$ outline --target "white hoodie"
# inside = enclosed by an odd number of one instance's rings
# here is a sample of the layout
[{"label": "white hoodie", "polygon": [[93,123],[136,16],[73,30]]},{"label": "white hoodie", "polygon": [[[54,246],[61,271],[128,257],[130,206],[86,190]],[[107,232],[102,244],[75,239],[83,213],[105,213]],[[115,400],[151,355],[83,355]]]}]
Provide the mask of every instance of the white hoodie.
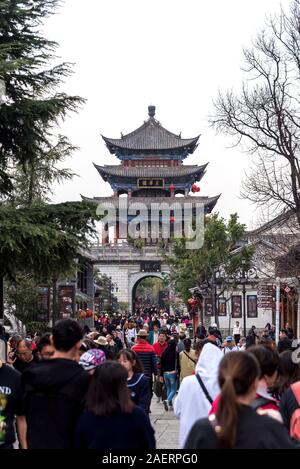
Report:
[{"label": "white hoodie", "polygon": [[[195,375],[184,378],[179,389],[178,395],[174,403],[174,410],[175,414],[180,420],[180,427],[179,444],[182,449],[186,439],[194,423],[199,419],[207,417],[211,408],[211,404],[206,397]],[[218,373],[219,365],[223,355],[219,348],[212,344],[206,344],[201,353],[196,366],[195,372],[199,374],[213,401],[220,394],[220,389],[218,383]]]}]

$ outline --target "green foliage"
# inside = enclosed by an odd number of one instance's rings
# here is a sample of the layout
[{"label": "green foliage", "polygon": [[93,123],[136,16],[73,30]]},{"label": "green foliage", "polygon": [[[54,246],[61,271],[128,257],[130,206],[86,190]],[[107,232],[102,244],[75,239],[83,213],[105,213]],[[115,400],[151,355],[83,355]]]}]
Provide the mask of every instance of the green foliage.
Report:
[{"label": "green foliage", "polygon": [[147,277],[143,279],[142,279],[140,283],[138,285],[136,289],[136,297],[149,298],[150,298],[151,303],[157,303],[159,298],[159,292],[163,290],[163,283],[162,279],[153,277]]},{"label": "green foliage", "polygon": [[129,307],[129,303],[127,302],[120,302],[122,301],[118,302],[118,309],[121,311],[128,311]]},{"label": "green foliage", "polygon": [[86,248],[90,238],[95,232],[94,221],[96,217],[96,205],[82,202],[76,202],[56,205],[47,205],[43,207],[35,207],[16,210],[10,207],[0,206],[0,272],[6,276],[14,278],[18,272],[27,271],[42,279],[49,279],[70,273],[74,268],[74,260],[80,256],[80,251]]},{"label": "green foliage", "polygon": [[39,294],[38,285],[35,279],[29,274],[19,273],[14,280],[6,283],[5,292],[5,300],[9,311],[25,324],[35,319],[38,312],[38,308]]},{"label": "green foliage", "polygon": [[[187,250],[184,239],[177,240],[173,245],[173,249],[172,256],[164,256],[171,269],[171,274],[170,279],[179,293],[186,302],[190,296],[189,289],[197,286],[201,287],[204,284],[210,287],[217,273],[220,274],[223,290],[234,283],[235,277],[242,266],[249,268],[254,248],[241,244],[245,231],[245,226],[239,223],[237,214],[231,215],[228,223],[216,213],[210,217],[206,217],[205,223],[204,242],[203,247],[197,250]],[[241,248],[235,252],[237,247]]]},{"label": "green foliage", "polygon": [[28,322],[26,325],[26,329],[28,333],[42,333],[51,332],[51,330],[47,324],[35,321],[31,321],[33,322]]},{"label": "green foliage", "polygon": [[138,249],[142,249],[145,245],[145,240],[141,238],[137,239],[136,238],[133,242],[134,247]]},{"label": "green foliage", "polygon": [[[76,111],[78,106],[85,101],[77,96],[69,96],[64,93],[55,92],[55,88],[71,73],[71,66],[66,62],[49,67],[50,63],[56,60],[55,51],[58,46],[55,42],[45,39],[41,32],[42,25],[45,18],[55,13],[60,4],[60,0],[0,0],[0,79],[5,86],[6,92],[4,102],[0,103],[1,108],[0,119],[0,194],[9,195],[13,192],[15,182],[14,177],[20,178],[20,172],[27,180],[27,203],[31,204],[35,196],[45,191],[56,178],[68,177],[67,173],[63,174],[53,167],[53,163],[63,160],[74,149],[65,136],[56,136],[54,130],[70,111]],[[39,177],[41,169],[43,169],[43,177]]]},{"label": "green foliage", "polygon": [[112,305],[110,304],[105,304],[103,307],[104,311],[107,313],[111,314],[112,312]]}]

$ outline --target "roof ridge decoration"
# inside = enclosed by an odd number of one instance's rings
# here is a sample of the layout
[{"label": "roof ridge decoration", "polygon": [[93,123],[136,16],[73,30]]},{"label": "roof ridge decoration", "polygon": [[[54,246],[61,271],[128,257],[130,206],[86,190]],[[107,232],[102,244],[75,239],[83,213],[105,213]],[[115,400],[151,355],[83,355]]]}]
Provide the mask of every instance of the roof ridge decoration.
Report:
[{"label": "roof ridge decoration", "polygon": [[176,134],[163,127],[159,121],[155,119],[155,106],[149,106],[148,111],[149,119],[146,121],[139,127],[133,131],[125,135],[121,134],[121,139],[108,138],[102,135],[103,138],[111,153],[116,153],[121,150],[145,151],[172,150],[176,150],[186,148],[190,154],[196,149],[200,135],[192,138],[183,139],[180,131],[180,134]]}]

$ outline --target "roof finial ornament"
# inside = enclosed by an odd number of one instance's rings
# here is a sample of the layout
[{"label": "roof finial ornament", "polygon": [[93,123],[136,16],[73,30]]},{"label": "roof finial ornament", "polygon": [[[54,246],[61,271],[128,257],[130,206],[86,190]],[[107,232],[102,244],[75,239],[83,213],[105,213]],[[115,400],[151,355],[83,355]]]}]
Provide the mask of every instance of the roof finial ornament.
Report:
[{"label": "roof finial ornament", "polygon": [[156,109],[156,107],[152,105],[148,106],[148,113],[150,118],[154,118]]}]

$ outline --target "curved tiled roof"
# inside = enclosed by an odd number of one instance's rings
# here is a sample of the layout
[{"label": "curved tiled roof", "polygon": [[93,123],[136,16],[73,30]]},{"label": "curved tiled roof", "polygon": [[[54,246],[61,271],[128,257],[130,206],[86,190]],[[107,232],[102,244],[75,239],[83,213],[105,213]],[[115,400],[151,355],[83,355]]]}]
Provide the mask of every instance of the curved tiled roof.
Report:
[{"label": "curved tiled roof", "polygon": [[153,204],[167,204],[173,206],[174,203],[182,205],[186,203],[190,203],[195,204],[200,203],[204,204],[207,213],[213,210],[219,199],[221,195],[213,197],[192,196],[176,197],[143,197],[121,198],[115,196],[107,197],[99,197],[89,198],[82,195],[82,198],[84,201],[98,204],[104,203],[112,203],[115,208],[128,204],[133,203],[137,209],[140,203],[142,208],[144,206],[150,207],[152,203]]},{"label": "curved tiled roof", "polygon": [[139,166],[135,167],[130,167],[121,165],[109,166],[99,166],[95,164],[94,165],[99,172],[101,176],[105,179],[109,176],[129,178],[156,177],[164,178],[165,177],[174,177],[174,178],[187,176],[191,176],[199,174],[203,174],[208,164],[200,166],[196,165],[185,165],[170,167],[158,167],[154,166],[144,167]]},{"label": "curved tiled roof", "polygon": [[172,150],[187,149],[189,153],[193,153],[197,145],[200,135],[194,138],[186,139],[181,138],[181,135],[177,135],[167,130],[152,116],[141,126],[141,127],[119,139],[107,138],[102,135],[102,137],[106,143],[111,153],[115,153],[119,150],[145,151]]}]

